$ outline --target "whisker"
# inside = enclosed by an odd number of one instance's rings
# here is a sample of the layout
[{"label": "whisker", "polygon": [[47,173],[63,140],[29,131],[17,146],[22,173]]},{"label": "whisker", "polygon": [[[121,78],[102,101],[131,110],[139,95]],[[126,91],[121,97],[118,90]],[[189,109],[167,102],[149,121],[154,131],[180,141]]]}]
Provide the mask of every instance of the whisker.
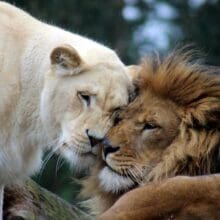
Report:
[{"label": "whisker", "polygon": [[64,160],[61,155],[59,155],[56,163],[56,167],[55,171],[56,177],[60,168],[61,170],[62,165],[64,164]]},{"label": "whisker", "polygon": [[141,168],[136,164],[134,164],[133,167],[134,169],[129,170],[135,181],[136,182],[139,184],[141,184],[143,181],[143,172]]},{"label": "whisker", "polygon": [[130,180],[131,178],[133,182],[137,182],[136,178],[137,180],[137,178],[133,171],[132,170],[128,170]]},{"label": "whisker", "polygon": [[[56,147],[55,147],[51,150],[49,152],[44,159],[40,170],[39,173],[39,177],[40,179],[43,173],[43,171],[46,166],[48,162],[52,157],[57,150],[58,150],[59,146],[60,145],[56,145]],[[52,144],[52,143],[55,144],[56,141],[54,141],[50,143]],[[52,146],[53,146],[55,145],[51,145]]]},{"label": "whisker", "polygon": [[40,179],[43,173],[43,171],[46,166],[46,165],[51,158],[52,158],[53,154],[52,150],[51,152],[48,153],[44,159],[39,173],[39,177]]}]

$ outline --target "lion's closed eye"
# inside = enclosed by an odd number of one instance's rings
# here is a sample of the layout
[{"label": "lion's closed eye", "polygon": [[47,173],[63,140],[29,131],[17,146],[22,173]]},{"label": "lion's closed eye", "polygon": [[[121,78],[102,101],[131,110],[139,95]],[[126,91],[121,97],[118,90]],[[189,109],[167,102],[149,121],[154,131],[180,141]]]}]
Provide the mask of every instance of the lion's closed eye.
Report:
[{"label": "lion's closed eye", "polygon": [[123,107],[119,107],[115,108],[112,110],[113,114],[112,116],[113,118],[113,126],[116,126],[122,119],[121,113],[123,109]]},{"label": "lion's closed eye", "polygon": [[122,119],[120,115],[116,113],[115,117],[114,118],[113,126],[116,126]]},{"label": "lion's closed eye", "polygon": [[153,130],[157,128],[159,128],[159,126],[155,124],[150,122],[146,122],[145,124],[144,122],[143,129],[144,130]]}]

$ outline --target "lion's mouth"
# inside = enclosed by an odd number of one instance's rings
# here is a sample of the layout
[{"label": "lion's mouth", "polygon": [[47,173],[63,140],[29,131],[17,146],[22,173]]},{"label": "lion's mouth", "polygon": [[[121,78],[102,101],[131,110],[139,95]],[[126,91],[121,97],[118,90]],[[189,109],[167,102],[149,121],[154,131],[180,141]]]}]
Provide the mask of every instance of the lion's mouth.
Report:
[{"label": "lion's mouth", "polygon": [[116,194],[120,194],[128,191],[138,186],[138,184],[132,180],[129,176],[124,175],[117,172],[116,172],[108,166],[105,166],[100,172],[98,177],[99,179],[100,185],[106,192],[110,192]]},{"label": "lion's mouth", "polygon": [[112,167],[105,161],[104,162],[104,166],[107,167],[108,167],[108,169],[112,171],[114,173],[120,176],[125,177],[129,177],[131,176],[124,174],[126,173],[122,173],[118,171]]},{"label": "lion's mouth", "polygon": [[114,173],[119,176],[125,178],[130,179],[133,183],[134,188],[138,186],[139,184],[137,180],[128,172],[120,172],[111,167],[105,160],[104,162],[104,166],[108,168],[112,173]]}]

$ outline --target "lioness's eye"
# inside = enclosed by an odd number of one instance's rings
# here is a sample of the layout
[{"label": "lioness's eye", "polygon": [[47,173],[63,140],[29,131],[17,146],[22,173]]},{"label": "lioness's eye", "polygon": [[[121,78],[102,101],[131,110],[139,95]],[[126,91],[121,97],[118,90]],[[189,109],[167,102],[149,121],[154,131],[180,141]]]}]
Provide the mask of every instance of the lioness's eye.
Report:
[{"label": "lioness's eye", "polygon": [[88,105],[86,106],[90,106],[91,102],[91,96],[86,94],[84,94],[80,92],[78,92],[78,96]]},{"label": "lioness's eye", "polygon": [[144,130],[151,130],[157,128],[158,126],[152,123],[145,123],[143,129]]}]

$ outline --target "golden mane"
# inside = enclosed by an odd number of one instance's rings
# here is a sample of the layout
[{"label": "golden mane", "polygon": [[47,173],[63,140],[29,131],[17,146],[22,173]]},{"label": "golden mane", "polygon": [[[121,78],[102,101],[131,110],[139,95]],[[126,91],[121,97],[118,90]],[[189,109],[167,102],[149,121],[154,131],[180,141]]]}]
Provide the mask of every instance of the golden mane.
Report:
[{"label": "golden mane", "polygon": [[[143,94],[149,89],[153,91],[155,95],[171,101],[176,104],[181,111],[181,115],[182,123],[180,127],[180,134],[183,142],[180,144],[184,146],[180,149],[175,147],[176,143],[173,143],[174,146],[165,162],[156,168],[146,179],[158,180],[162,179],[166,176],[173,176],[181,174],[192,175],[198,175],[217,172],[220,168],[219,158],[220,154],[219,148],[220,140],[219,134],[220,118],[220,82],[219,69],[201,64],[198,60],[193,60],[193,52],[182,53],[177,50],[161,61],[157,58],[146,58],[142,63],[142,71],[140,72],[139,79],[136,83]],[[190,150],[183,148],[187,145]]]},{"label": "golden mane", "polygon": [[193,60],[193,52],[181,53],[181,51],[177,51],[172,53],[162,61],[157,57],[146,58],[141,62],[142,70],[139,76],[140,78],[136,84],[144,90],[148,89],[149,87],[153,90],[155,94],[161,96],[165,99],[170,99],[176,104],[182,107],[186,107],[192,113],[191,124],[195,123],[194,119],[196,119],[201,126],[206,125],[212,121],[212,116],[214,121],[216,121],[216,117],[220,118],[220,105],[219,101],[220,95],[220,83],[219,70],[213,67],[200,64],[198,60]]}]

